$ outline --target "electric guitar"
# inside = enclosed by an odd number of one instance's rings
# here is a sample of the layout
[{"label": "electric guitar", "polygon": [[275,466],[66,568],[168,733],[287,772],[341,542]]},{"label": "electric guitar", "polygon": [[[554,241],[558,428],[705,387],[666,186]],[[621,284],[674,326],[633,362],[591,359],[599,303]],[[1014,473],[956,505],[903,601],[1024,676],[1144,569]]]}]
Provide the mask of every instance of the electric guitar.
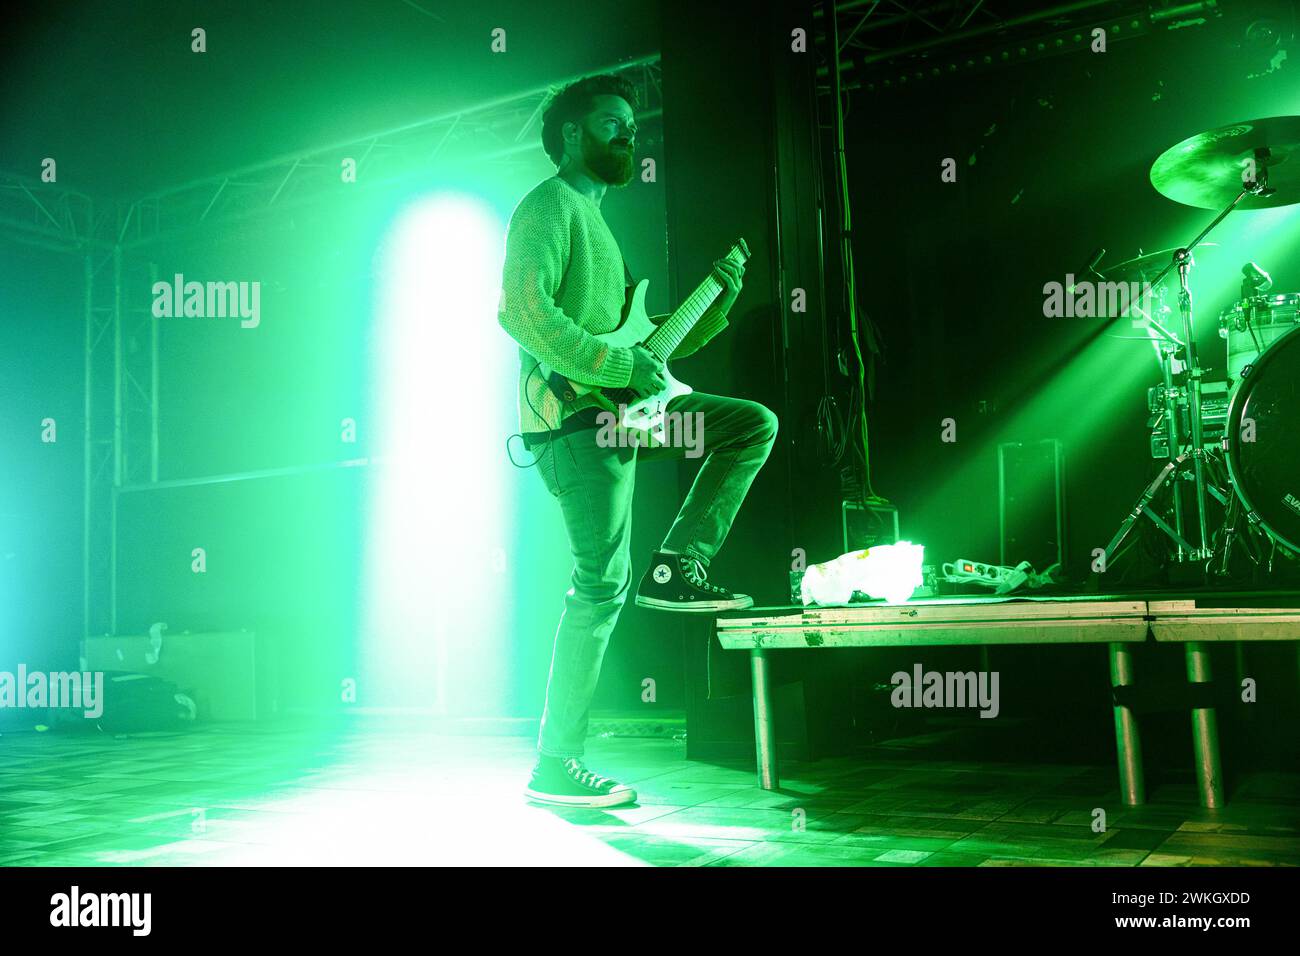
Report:
[{"label": "electric guitar", "polygon": [[[636,283],[626,301],[619,327],[595,337],[616,347],[644,346],[665,364],[664,374],[667,384],[661,391],[640,399],[629,388],[592,386],[565,379],[543,364],[540,368],[549,382],[559,378],[575,396],[592,396],[598,405],[614,413],[623,427],[645,432],[661,443],[666,437],[665,413],[671,401],[694,391],[691,387],[675,379],[665,366],[667,360],[709,307],[725,288],[715,271],[708,276],[661,325],[656,326],[647,315],[644,302],[649,280],[643,279]],[[743,238],[734,243],[724,258],[743,265],[751,255]]]}]

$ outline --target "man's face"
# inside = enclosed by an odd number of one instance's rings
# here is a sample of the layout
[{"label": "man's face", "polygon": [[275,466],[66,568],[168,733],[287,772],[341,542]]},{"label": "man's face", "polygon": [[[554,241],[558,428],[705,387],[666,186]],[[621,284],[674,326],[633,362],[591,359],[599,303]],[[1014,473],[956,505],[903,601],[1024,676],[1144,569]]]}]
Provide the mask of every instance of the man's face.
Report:
[{"label": "man's face", "polygon": [[597,177],[612,186],[622,186],[631,181],[634,173],[634,159],[635,137],[637,129],[630,105],[621,97],[613,95],[593,96],[593,108],[580,125],[582,135],[581,146],[584,164]]}]

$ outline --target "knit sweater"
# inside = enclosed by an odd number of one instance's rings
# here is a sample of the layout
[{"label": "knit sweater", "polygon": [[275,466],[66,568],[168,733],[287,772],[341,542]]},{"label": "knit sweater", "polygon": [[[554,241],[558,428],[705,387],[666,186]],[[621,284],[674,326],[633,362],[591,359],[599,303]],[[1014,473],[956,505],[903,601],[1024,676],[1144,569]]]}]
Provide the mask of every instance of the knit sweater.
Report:
[{"label": "knit sweater", "polygon": [[[625,271],[620,250],[596,202],[556,175],[536,185],[517,205],[509,221],[498,322],[520,346],[518,400],[520,431],[526,435],[556,430],[571,413],[593,404],[583,398],[563,406],[537,367],[540,361],[569,380],[591,386],[627,387],[633,367],[633,349],[608,345],[595,337],[619,326],[626,293]],[[675,359],[695,352],[727,326],[726,314],[714,302],[670,356]],[[657,325],[669,316],[651,316]]]}]

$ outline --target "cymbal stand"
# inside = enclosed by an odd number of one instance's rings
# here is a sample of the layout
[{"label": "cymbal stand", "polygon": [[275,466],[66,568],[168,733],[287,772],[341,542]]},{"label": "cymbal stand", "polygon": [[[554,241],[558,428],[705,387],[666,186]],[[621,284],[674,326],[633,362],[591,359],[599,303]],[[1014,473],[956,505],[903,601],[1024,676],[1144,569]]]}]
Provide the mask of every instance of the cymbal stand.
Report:
[{"label": "cymbal stand", "polygon": [[[1201,380],[1204,374],[1199,362],[1194,329],[1193,303],[1189,279],[1193,264],[1192,252],[1211,232],[1247,195],[1268,195],[1266,163],[1258,162],[1252,165],[1253,178],[1247,179],[1243,174],[1243,186],[1235,198],[1186,246],[1175,250],[1170,263],[1152,280],[1151,287],[1156,288],[1173,269],[1178,269],[1179,287],[1178,304],[1182,322],[1182,345],[1184,370],[1187,378],[1187,399],[1190,448],[1188,453],[1192,459],[1198,538],[1195,545],[1189,544],[1181,526],[1183,522],[1177,486],[1178,466],[1184,456],[1180,454],[1181,439],[1177,434],[1177,418],[1172,412],[1170,361],[1165,363],[1166,402],[1170,440],[1170,462],[1147,490],[1106,551],[1107,562],[1142,513],[1156,518],[1148,503],[1169,476],[1174,478],[1175,529],[1159,519],[1155,523],[1179,545],[1178,561],[1207,561],[1212,555],[1207,507],[1206,451],[1204,447]],[[1161,351],[1179,340],[1161,327],[1157,331],[1167,340]]]}]

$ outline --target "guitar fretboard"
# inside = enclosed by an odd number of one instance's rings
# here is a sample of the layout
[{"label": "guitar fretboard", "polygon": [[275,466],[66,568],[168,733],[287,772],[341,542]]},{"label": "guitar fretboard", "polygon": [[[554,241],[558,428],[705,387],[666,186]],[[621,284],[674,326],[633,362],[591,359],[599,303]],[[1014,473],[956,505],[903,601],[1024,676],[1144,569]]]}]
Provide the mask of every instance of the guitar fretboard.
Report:
[{"label": "guitar fretboard", "polygon": [[[723,286],[714,273],[710,273],[691,295],[650,335],[644,345],[663,362],[667,360],[709,307],[723,290]],[[738,242],[731,249],[724,258],[742,264],[746,257]]]},{"label": "guitar fretboard", "polygon": [[[666,362],[708,308],[723,290],[722,283],[712,271],[696,289],[646,340],[645,345],[660,361]],[[604,396],[616,405],[632,405],[637,399],[630,387],[603,389]],[[743,264],[749,256],[742,242],[736,242],[724,258]]]}]

